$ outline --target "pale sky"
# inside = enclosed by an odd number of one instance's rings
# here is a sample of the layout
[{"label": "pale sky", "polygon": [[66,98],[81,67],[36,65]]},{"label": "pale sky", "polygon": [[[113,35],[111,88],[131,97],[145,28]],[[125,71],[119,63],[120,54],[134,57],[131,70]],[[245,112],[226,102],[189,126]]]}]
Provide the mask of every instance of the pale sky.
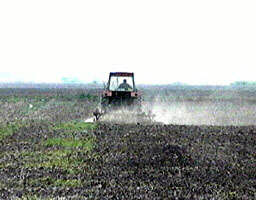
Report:
[{"label": "pale sky", "polygon": [[134,71],[137,83],[166,84],[176,82],[182,82],[192,84],[227,84],[234,81],[245,80],[256,81],[256,1],[242,0],[179,0],[173,1],[165,0],[94,0],[88,1],[68,0],[0,0],[0,77],[0,81],[17,80],[40,82],[59,82],[62,77],[74,77],[89,82],[95,80],[105,82],[110,71]]}]

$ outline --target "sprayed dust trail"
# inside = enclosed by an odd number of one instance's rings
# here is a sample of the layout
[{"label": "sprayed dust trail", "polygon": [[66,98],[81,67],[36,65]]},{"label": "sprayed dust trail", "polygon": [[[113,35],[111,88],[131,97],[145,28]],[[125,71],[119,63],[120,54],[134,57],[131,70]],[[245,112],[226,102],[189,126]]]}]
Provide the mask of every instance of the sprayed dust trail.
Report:
[{"label": "sprayed dust trail", "polygon": [[129,109],[129,108],[125,108],[119,109],[118,110],[112,111],[103,116],[100,120],[101,121],[119,123],[152,123],[151,119],[148,116],[142,115],[144,113],[134,111]]},{"label": "sprayed dust trail", "polygon": [[[148,121],[147,117],[146,119],[140,116],[139,113],[136,112],[131,110],[128,108],[119,108],[121,109],[114,110],[109,112],[105,114],[100,117],[99,121],[106,122],[118,123],[125,124],[129,123],[148,122]],[[92,117],[87,119],[86,118],[85,122],[94,122],[95,117]]]},{"label": "sprayed dust trail", "polygon": [[186,101],[182,102],[160,103],[155,103],[151,104],[152,112],[155,115],[154,120],[165,124],[200,125],[218,125],[222,126],[229,125],[241,126],[248,125],[256,125],[256,105],[254,104],[241,103],[227,102],[193,102]]},{"label": "sprayed dust trail", "polygon": [[[151,102],[147,102],[143,103],[142,108],[143,112],[148,114],[149,112],[153,116],[153,120],[150,119],[144,116],[142,117],[135,112],[128,109],[121,109],[109,112],[100,119],[100,121],[118,123],[159,123],[166,124],[189,125],[214,125],[221,126],[232,125],[237,126],[256,125],[256,103],[252,103],[244,101],[236,102],[232,101],[175,101],[165,102],[155,99]],[[88,122],[93,122],[94,118],[90,118],[85,121]]]},{"label": "sprayed dust trail", "polygon": [[93,117],[86,119],[85,122],[90,123],[94,122],[94,117]]}]

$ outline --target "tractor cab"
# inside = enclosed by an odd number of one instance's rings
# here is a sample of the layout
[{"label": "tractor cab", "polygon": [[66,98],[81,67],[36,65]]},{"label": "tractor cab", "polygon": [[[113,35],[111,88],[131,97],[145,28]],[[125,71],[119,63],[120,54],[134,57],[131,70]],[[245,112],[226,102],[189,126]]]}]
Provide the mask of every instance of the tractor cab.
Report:
[{"label": "tractor cab", "polygon": [[139,98],[140,100],[140,95],[137,90],[135,86],[134,75],[134,73],[128,72],[110,72],[109,77],[106,88],[105,89],[102,94],[102,99],[101,104],[103,108],[110,106],[108,105],[114,106],[131,105],[138,104]]},{"label": "tractor cab", "polygon": [[134,75],[133,73],[121,72],[111,72],[109,76],[109,80],[106,89],[110,91],[134,91],[136,90],[135,85],[134,79]]}]

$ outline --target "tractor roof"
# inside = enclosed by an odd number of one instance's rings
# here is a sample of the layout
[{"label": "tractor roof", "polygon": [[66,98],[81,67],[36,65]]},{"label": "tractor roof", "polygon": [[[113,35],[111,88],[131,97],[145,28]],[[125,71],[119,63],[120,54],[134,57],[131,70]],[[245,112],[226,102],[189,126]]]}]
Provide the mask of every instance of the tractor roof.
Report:
[{"label": "tractor roof", "polygon": [[110,76],[132,76],[130,77],[134,76],[134,73],[128,72],[110,72]]}]

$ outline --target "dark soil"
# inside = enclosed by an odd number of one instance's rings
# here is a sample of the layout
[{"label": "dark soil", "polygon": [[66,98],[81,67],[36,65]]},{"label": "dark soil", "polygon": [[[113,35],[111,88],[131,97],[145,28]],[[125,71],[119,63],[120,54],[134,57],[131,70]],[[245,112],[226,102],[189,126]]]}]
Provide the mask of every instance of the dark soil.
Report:
[{"label": "dark soil", "polygon": [[[256,189],[256,128],[252,126],[242,127],[226,126],[228,127],[206,126],[159,125],[125,124],[125,125],[106,123],[100,123],[94,133],[96,137],[96,146],[93,151],[93,156],[88,156],[87,152],[82,152],[78,155],[86,167],[74,174],[58,168],[30,167],[25,167],[23,162],[18,153],[25,149],[29,149],[33,152],[41,149],[36,143],[42,137],[51,137],[51,133],[44,124],[29,127],[14,135],[1,144],[1,152],[18,152],[2,159],[0,163],[6,162],[13,163],[0,169],[1,184],[5,186],[0,188],[0,198],[5,199],[13,197],[32,196],[43,197],[63,197],[75,199],[180,199],[255,199]],[[81,182],[80,186],[70,187],[57,187],[52,184],[51,179],[60,179],[75,179]],[[46,178],[43,183],[31,184],[31,180],[38,179],[43,177],[50,177],[48,183]],[[30,143],[21,142],[29,139]]]}]

